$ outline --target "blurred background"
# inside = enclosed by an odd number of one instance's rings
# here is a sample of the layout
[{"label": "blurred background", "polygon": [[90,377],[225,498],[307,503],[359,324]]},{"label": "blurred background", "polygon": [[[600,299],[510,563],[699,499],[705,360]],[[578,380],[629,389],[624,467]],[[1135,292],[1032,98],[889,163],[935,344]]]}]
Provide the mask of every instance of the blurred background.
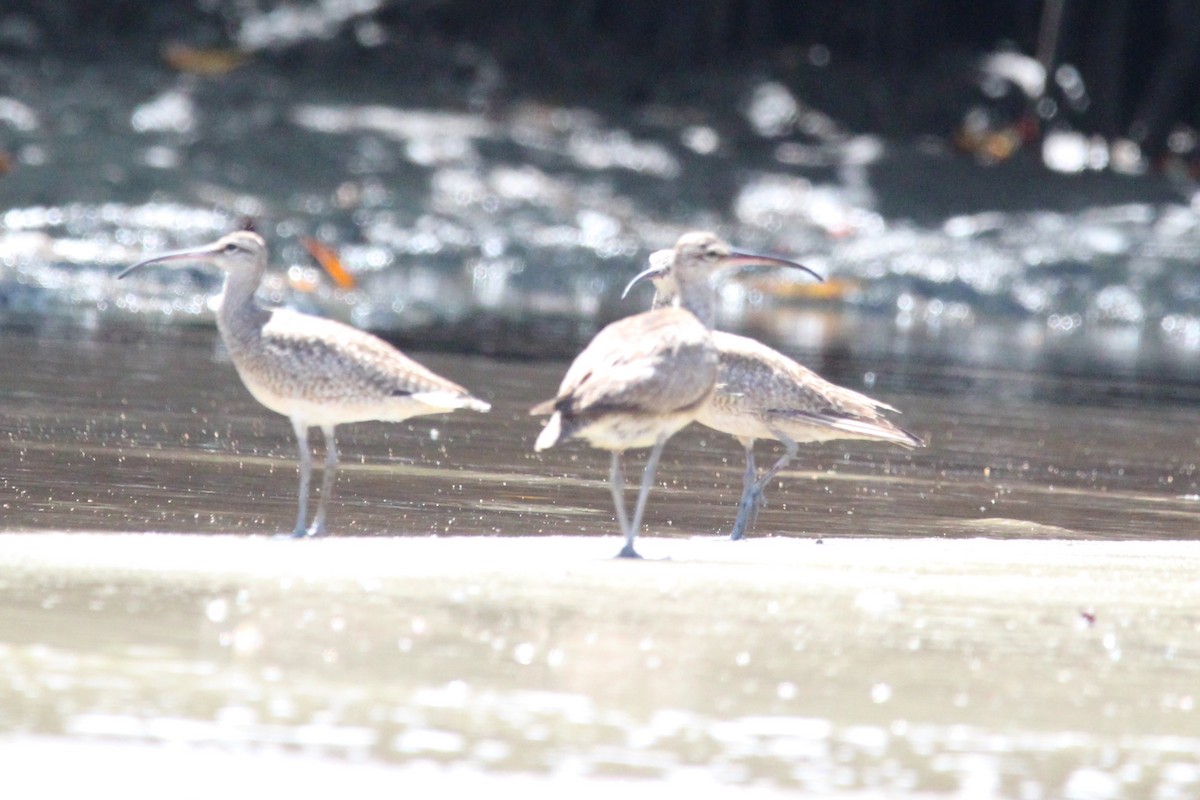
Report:
[{"label": "blurred background", "polygon": [[8,325],[190,324],[210,321],[218,277],[203,271],[167,272],[116,284],[115,270],[155,251],[207,241],[253,217],[275,252],[266,298],[343,319],[405,344],[503,356],[569,356],[605,321],[641,309],[646,297],[620,302],[619,290],[649,254],[691,228],[711,228],[741,247],[795,256],[830,278],[820,287],[772,274],[729,283],[723,290],[722,324],[801,351],[916,357],[998,366],[1138,372],[1189,379],[1200,342],[1200,281],[1196,195],[1200,8],[1194,3],[877,0],[807,3],[778,0],[588,0],[481,3],[464,0],[83,0],[69,4],[17,0],[0,12],[0,317]]},{"label": "blurred background", "polygon": [[[1199,3],[1194,0],[507,0],[6,0],[0,9],[0,680],[0,744],[7,783],[44,797],[83,796],[117,785],[125,798],[260,795],[373,795],[388,777],[451,797],[509,786],[523,797],[602,796],[720,796],[1119,798],[1199,797],[1197,518],[1200,514],[1200,296]],[[648,293],[619,294],[651,253],[693,228],[713,229],[739,247],[794,257],[828,277],[824,283],[760,271],[723,284],[719,324],[766,340],[831,380],[896,406],[924,449],[839,441],[808,447],[774,483],[750,541],[724,542],[741,492],[745,455],[733,438],[693,425],[670,440],[638,545],[672,560],[619,565],[606,454],[577,444],[535,455],[529,406],[552,395],[570,359],[604,322],[645,309]],[[261,299],[340,319],[381,334],[493,405],[493,411],[344,426],[330,538],[293,546],[270,539],[296,518],[296,444],[289,425],[246,392],[212,328],[220,276],[202,267],[115,274],[146,256],[215,239],[252,218],[273,252]],[[760,442],[759,465],[780,452]]]}]

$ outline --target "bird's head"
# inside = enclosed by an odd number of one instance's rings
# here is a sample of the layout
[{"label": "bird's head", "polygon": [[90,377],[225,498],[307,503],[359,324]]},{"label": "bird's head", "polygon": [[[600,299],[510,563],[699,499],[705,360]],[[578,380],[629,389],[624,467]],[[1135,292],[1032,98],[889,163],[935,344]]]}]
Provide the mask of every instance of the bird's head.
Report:
[{"label": "bird's head", "polygon": [[771,266],[802,270],[821,281],[822,277],[808,267],[798,263],[773,256],[737,251],[713,233],[697,231],[682,235],[672,249],[657,251],[650,256],[650,267],[638,275],[626,286],[623,297],[642,279],[650,279],[656,288],[658,300],[671,299],[677,294],[680,284],[706,281],[711,275],[724,270],[755,266]]},{"label": "bird's head", "polygon": [[245,273],[263,269],[267,261],[267,247],[262,237],[253,231],[239,230],[225,236],[212,243],[193,248],[171,252],[142,261],[129,267],[119,274],[117,278],[123,278],[135,270],[148,265],[178,262],[201,262],[211,264],[228,273]]}]

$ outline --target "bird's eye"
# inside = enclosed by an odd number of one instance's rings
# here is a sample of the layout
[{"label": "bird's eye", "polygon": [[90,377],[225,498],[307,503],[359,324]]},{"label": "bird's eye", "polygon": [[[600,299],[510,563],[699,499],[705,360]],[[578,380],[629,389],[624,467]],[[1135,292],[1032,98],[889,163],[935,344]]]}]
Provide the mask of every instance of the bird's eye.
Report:
[{"label": "bird's eye", "polygon": [[718,250],[714,249],[707,249],[704,253],[704,258],[708,260],[715,260],[719,258],[719,254]]},{"label": "bird's eye", "polygon": [[223,249],[223,253],[227,255],[232,255],[238,252],[239,248],[236,244],[232,243],[228,243]]}]

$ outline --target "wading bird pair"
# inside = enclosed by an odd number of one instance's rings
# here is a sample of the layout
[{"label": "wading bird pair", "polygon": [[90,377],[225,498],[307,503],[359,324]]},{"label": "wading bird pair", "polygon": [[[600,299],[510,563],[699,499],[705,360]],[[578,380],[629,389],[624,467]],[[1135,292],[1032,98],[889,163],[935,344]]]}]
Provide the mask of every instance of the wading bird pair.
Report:
[{"label": "wading bird pair", "polygon": [[[616,512],[625,540],[619,556],[638,557],[634,545],[662,449],[667,439],[694,420],[737,437],[747,450],[747,471],[732,538],[740,538],[753,523],[766,485],[795,455],[797,442],[845,438],[874,439],[916,447],[920,441],[886,421],[879,412],[891,407],[829,383],[779,353],[744,337],[712,332],[715,312],[714,272],[754,263],[808,269],[782,259],[736,252],[711,233],[692,233],[682,236],[672,250],[655,253],[651,267],[633,280],[652,279],[657,291],[653,310],[614,322],[600,332],[570,366],[555,398],[533,408],[532,413],[552,415],[534,445],[538,452],[575,436],[612,453],[610,480]],[[124,270],[120,277],[149,264],[195,261],[210,263],[226,273],[216,322],[242,382],[261,404],[291,419],[299,444],[300,477],[296,536],[323,535],[337,468],[336,425],[371,420],[398,422],[415,416],[464,409],[487,412],[490,405],[418,364],[381,339],[347,325],[285,309],[260,308],[254,297],[267,265],[266,243],[256,233],[238,230],[207,246],[153,257]],[[311,427],[321,427],[326,441],[326,460],[318,509],[312,526],[305,528],[312,461],[307,438]],[[632,520],[624,505],[623,451],[651,447]],[[759,438],[776,439],[785,445],[785,456],[759,477],[753,464],[753,441]]]},{"label": "wading bird pair", "polygon": [[[742,538],[764,503],[763,490],[797,453],[797,443],[841,439],[871,439],[918,447],[922,441],[886,420],[880,412],[892,407],[826,381],[777,351],[745,337],[714,331],[716,297],[711,276],[720,271],[755,264],[799,269],[821,278],[805,266],[774,257],[736,252],[712,233],[696,232],[683,235],[672,250],[655,252],[650,267],[631,280],[624,293],[645,278],[657,288],[652,310],[611,324],[600,332],[570,366],[555,399],[534,407],[533,413],[553,413],[534,449],[544,450],[565,437],[578,436],[598,448],[612,450],[611,490],[626,542],[618,556],[638,557],[634,544],[664,441],[693,420],[737,438],[746,449],[747,465],[732,539]],[[633,519],[626,519],[623,497],[623,450],[651,446]],[[753,444],[759,438],[779,440],[786,454],[760,476],[754,464]]]}]

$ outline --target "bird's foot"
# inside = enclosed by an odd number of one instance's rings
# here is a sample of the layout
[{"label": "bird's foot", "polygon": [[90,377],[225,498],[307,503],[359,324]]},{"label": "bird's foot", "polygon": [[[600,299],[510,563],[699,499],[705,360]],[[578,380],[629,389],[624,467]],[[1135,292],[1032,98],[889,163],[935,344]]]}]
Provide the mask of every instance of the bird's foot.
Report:
[{"label": "bird's foot", "polygon": [[673,560],[671,556],[664,556],[647,558],[635,551],[631,546],[627,545],[614,557],[617,559],[627,559],[650,562],[669,562]]},{"label": "bird's foot", "polygon": [[743,500],[733,527],[729,536],[730,540],[736,541],[744,539],[746,531],[754,526],[759,511],[766,506],[764,493],[760,486],[754,486]]},{"label": "bird's foot", "polygon": [[623,546],[623,547],[616,557],[616,558],[637,559],[642,559],[641,555],[637,553],[632,544],[628,543]]}]

